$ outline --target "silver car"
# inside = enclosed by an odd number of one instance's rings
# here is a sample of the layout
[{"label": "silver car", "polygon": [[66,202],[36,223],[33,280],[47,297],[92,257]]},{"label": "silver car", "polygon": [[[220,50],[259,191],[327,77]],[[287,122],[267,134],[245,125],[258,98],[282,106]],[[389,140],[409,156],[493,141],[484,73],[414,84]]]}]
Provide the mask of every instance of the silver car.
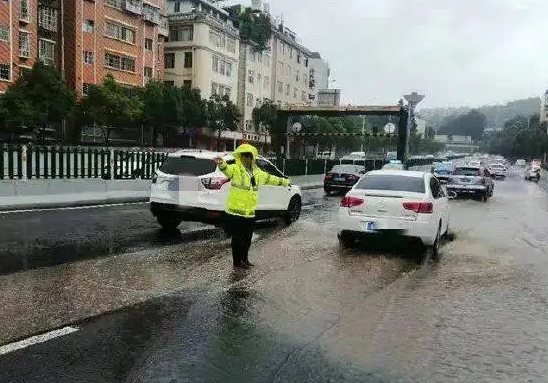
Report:
[{"label": "silver car", "polygon": [[475,197],[479,197],[482,201],[486,202],[488,198],[493,195],[494,187],[490,172],[482,166],[467,165],[457,166],[449,179],[446,187],[448,195],[454,197],[461,195],[466,195]]}]

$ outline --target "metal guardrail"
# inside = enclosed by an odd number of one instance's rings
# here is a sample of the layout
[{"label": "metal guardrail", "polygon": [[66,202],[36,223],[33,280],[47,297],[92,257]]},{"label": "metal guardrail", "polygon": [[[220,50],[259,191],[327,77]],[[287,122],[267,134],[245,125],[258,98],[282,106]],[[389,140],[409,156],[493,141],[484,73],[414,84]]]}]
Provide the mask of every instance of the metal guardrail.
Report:
[{"label": "metal guardrail", "polygon": [[0,149],[0,179],[56,179],[89,178],[118,179],[137,178],[150,179],[168,154],[161,152],[140,152],[125,150],[116,150],[93,148],[45,147],[8,146]]},{"label": "metal guardrail", "polygon": [[[0,146],[0,180],[5,179],[72,179],[77,178],[130,179],[134,178],[151,179],[166,157],[168,152],[140,151],[134,149],[124,150],[118,150],[89,147],[84,148],[72,147],[48,147]],[[350,164],[363,165],[367,171],[382,168],[386,161],[377,159],[355,160],[291,159],[279,159],[271,161],[286,175],[291,176],[326,174],[334,165],[343,164]],[[406,167],[429,165],[436,161],[431,158],[411,158],[406,163]],[[460,157],[447,158],[451,160]]]}]

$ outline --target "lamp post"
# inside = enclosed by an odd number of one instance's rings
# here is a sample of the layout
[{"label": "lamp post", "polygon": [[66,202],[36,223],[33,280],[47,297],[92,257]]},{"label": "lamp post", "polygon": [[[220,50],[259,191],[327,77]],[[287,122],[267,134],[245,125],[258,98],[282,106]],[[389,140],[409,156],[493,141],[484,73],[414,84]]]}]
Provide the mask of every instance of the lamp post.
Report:
[{"label": "lamp post", "polygon": [[403,96],[408,103],[408,114],[407,129],[407,133],[405,151],[406,157],[409,153],[409,141],[412,123],[412,119],[414,115],[414,111],[417,105],[423,100],[425,96],[417,93],[415,91],[410,94]]}]

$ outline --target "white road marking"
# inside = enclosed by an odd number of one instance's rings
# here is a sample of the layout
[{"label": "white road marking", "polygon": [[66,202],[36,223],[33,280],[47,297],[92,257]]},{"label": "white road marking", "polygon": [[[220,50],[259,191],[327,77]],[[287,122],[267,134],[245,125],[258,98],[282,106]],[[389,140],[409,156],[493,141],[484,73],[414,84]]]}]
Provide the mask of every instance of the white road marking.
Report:
[{"label": "white road marking", "polygon": [[147,204],[150,202],[130,202],[126,203],[121,203],[105,204],[82,206],[67,207],[49,208],[25,209],[4,211],[0,211],[0,214],[10,214],[31,212],[50,211],[76,210],[99,208],[120,206],[134,205]]},{"label": "white road marking", "polygon": [[312,205],[306,205],[302,206],[301,210],[311,210],[317,207],[319,207],[322,205],[320,204],[314,204]]},{"label": "white road marking", "polygon": [[70,326],[55,330],[46,333],[34,336],[20,341],[5,345],[0,348],[0,355],[4,355],[14,351],[26,348],[33,345],[43,343],[58,337],[64,336],[69,334],[80,330],[79,328]]}]

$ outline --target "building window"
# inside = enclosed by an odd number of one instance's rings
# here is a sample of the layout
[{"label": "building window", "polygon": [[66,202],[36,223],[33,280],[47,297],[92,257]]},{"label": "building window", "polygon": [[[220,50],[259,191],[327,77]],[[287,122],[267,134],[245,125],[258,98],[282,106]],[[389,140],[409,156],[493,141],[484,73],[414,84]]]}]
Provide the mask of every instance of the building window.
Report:
[{"label": "building window", "polygon": [[251,131],[252,129],[252,120],[245,120],[245,130],[247,131]]},{"label": "building window", "polygon": [[286,67],[286,74],[287,76],[291,76],[292,72],[292,68],[288,65]]},{"label": "building window", "polygon": [[39,59],[46,65],[53,65],[54,63],[55,53],[54,55],[55,49],[55,43],[52,41],[41,39],[39,41]]},{"label": "building window", "polygon": [[189,28],[188,27],[182,28],[172,27],[169,31],[169,41],[192,41],[193,39],[193,27]]},{"label": "building window", "polygon": [[184,68],[192,68],[193,64],[193,53],[191,52],[184,52]]},{"label": "building window", "polygon": [[248,81],[250,84],[254,84],[254,76],[255,74],[253,70],[249,70],[248,73]]},{"label": "building window", "polygon": [[297,63],[299,63],[300,65],[301,61],[301,55],[299,54],[297,54]]},{"label": "building window", "polygon": [[19,52],[20,57],[29,58],[30,56],[30,33],[25,31],[20,31],[19,38],[19,46],[20,54]]},{"label": "building window", "polygon": [[216,46],[221,48],[225,48],[226,44],[226,39],[224,34],[219,33],[212,30],[210,30],[209,37],[209,39],[210,43]]},{"label": "building window", "polygon": [[283,83],[280,81],[277,82],[277,87],[278,93],[283,93]]},{"label": "building window", "polygon": [[123,0],[105,0],[105,4],[112,7],[119,9],[122,9],[122,4]]},{"label": "building window", "polygon": [[135,72],[135,59],[127,56],[106,52],[105,55],[105,67],[110,69],[121,70],[131,72]]},{"label": "building window", "polygon": [[148,38],[146,38],[145,41],[145,49],[151,51],[153,50],[153,40]]},{"label": "building window", "polygon": [[232,38],[227,38],[226,46],[227,50],[231,53],[235,53],[236,51],[236,40]]},{"label": "building window", "polygon": [[167,86],[174,86],[174,81],[170,81],[166,80],[165,82],[164,80],[164,84]]},{"label": "building window", "polygon": [[95,62],[94,53],[90,51],[84,51],[83,54],[83,62],[86,64],[92,64]]},{"label": "building window", "polygon": [[10,41],[10,27],[6,25],[0,25],[0,40],[6,41]]},{"label": "building window", "polygon": [[82,25],[82,31],[92,33],[94,30],[94,21],[92,20],[85,20],[83,24]]},{"label": "building window", "polygon": [[308,67],[309,65],[309,60],[307,56],[305,59],[305,67]]},{"label": "building window", "polygon": [[300,73],[298,69],[296,72],[296,77],[295,75],[296,82],[299,82],[300,80]]},{"label": "building window", "polygon": [[153,71],[151,67],[144,67],[144,76],[148,78],[152,78]]},{"label": "building window", "polygon": [[106,30],[105,35],[108,37],[119,40],[125,42],[133,44],[135,43],[135,31],[120,25],[112,23],[107,21],[106,24]]},{"label": "building window", "polygon": [[308,80],[308,76],[305,74],[304,73],[303,78],[304,84],[307,86],[309,86]]},{"label": "building window", "polygon": [[47,7],[39,7],[39,26],[47,30],[56,32],[58,27],[57,25],[58,15],[57,10],[53,8]]},{"label": "building window", "polygon": [[289,50],[289,55],[291,59],[293,56],[293,48],[290,47]]},{"label": "building window", "polygon": [[225,86],[221,84],[216,83],[212,83],[211,91],[211,95],[227,96],[230,97],[231,95],[231,88],[227,86]]},{"label": "building window", "polygon": [[257,85],[258,83],[260,87],[262,76],[260,73],[257,73]]},{"label": "building window", "polygon": [[306,101],[307,97],[307,95],[305,91],[302,91],[302,101]]},{"label": "building window", "polygon": [[29,22],[30,20],[30,16],[29,1],[27,0],[20,0],[20,20]]},{"label": "building window", "polygon": [[270,80],[269,76],[264,76],[264,85],[263,85],[265,89],[269,87],[270,85]]},{"label": "building window", "polygon": [[269,54],[265,54],[264,57],[264,66],[266,67],[270,67],[271,59]]},{"label": "building window", "polygon": [[232,63],[229,62],[219,58],[218,56],[212,56],[212,70],[217,73],[219,73],[228,77],[232,76]]},{"label": "building window", "polygon": [[192,86],[192,81],[190,80],[184,80],[183,82],[183,86],[186,87],[191,88]]},{"label": "building window", "polygon": [[165,53],[164,58],[164,68],[167,69],[171,69],[175,68],[175,54],[173,53]]},{"label": "building window", "polygon": [[253,105],[253,95],[251,93],[247,93],[246,98],[246,104],[248,107],[252,107]]},{"label": "building window", "polygon": [[298,89],[296,88],[294,88],[294,94],[293,96],[296,100],[298,97]]},{"label": "building window", "polygon": [[0,79],[5,80],[10,80],[11,78],[11,64],[0,64]]},{"label": "building window", "polygon": [[290,94],[291,89],[291,85],[289,84],[287,84],[286,87],[286,93],[285,91],[286,96],[289,96]]}]

